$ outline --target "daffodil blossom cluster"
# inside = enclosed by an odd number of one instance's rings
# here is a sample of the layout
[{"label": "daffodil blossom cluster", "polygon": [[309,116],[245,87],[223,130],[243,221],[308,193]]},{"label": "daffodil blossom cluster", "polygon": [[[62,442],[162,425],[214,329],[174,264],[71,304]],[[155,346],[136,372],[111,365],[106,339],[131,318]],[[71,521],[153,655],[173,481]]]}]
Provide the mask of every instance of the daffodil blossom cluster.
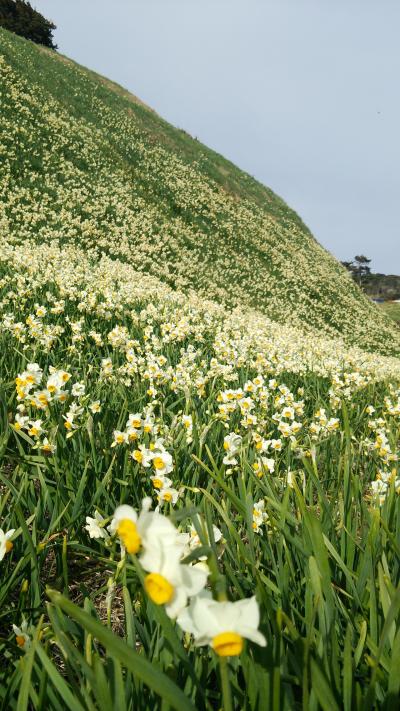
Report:
[{"label": "daffodil blossom cluster", "polygon": [[[198,645],[209,644],[219,656],[236,656],[242,652],[244,638],[265,646],[265,637],[258,631],[259,621],[258,605],[254,597],[233,603],[213,600],[210,592],[205,589],[209,572],[204,556],[199,556],[199,563],[187,564],[182,561],[189,551],[194,551],[202,545],[196,529],[192,526],[188,534],[182,533],[173,525],[169,518],[155,511],[150,511],[151,499],[144,499],[139,513],[129,505],[123,504],[116,509],[107,531],[105,527],[105,520],[97,510],[94,518],[86,517],[86,529],[90,537],[107,541],[116,536],[120,542],[123,555],[127,553],[138,557],[138,561],[144,572],[143,585],[146,593],[153,603],[164,606],[169,617],[175,619],[185,632],[190,632]],[[262,501],[254,506],[261,519],[259,525],[266,519],[262,511]],[[213,525],[214,542],[218,543],[222,537],[221,531]]]}]

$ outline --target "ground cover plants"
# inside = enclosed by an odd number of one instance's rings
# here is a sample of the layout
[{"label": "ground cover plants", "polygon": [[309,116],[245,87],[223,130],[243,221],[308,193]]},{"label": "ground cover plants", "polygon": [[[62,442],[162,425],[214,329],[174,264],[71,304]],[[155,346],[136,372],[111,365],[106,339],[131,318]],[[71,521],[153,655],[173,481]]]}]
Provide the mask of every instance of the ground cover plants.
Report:
[{"label": "ground cover plants", "polygon": [[[90,183],[87,174],[73,202],[74,181],[80,180],[76,164],[68,159],[59,170],[60,189],[48,171],[38,177],[31,163],[23,176],[6,165],[0,254],[0,709],[276,711],[397,710],[400,692],[400,476],[399,471],[400,363],[396,328],[368,304],[337,266],[342,292],[349,310],[349,325],[339,328],[339,314],[328,322],[329,287],[304,325],[301,307],[290,320],[287,305],[277,306],[278,320],[269,319],[266,303],[232,303],[231,292],[220,282],[219,291],[194,282],[172,283],[160,243],[147,240],[154,270],[143,264],[143,252],[129,259],[127,222],[115,237],[115,221],[107,234],[98,215],[74,221],[84,185],[90,203]],[[15,116],[27,117],[38,94],[17,82],[3,83],[18,109]],[[2,32],[7,52],[30,62],[49,62],[47,55]],[[5,111],[20,165],[35,158],[24,142],[29,137],[22,118],[16,129]],[[67,103],[66,75],[59,73],[60,97]],[[288,283],[300,294],[309,293],[287,273]],[[372,315],[361,328],[356,315]],[[47,174],[48,199],[41,187]]]}]

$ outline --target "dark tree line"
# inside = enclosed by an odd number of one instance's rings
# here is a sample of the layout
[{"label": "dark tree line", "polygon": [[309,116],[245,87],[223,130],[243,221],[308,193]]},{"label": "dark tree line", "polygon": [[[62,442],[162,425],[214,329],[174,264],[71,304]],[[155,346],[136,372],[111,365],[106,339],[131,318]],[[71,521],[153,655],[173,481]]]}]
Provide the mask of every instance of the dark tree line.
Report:
[{"label": "dark tree line", "polygon": [[0,0],[0,26],[25,38],[37,43],[53,49],[57,48],[53,39],[53,31],[57,28],[54,24],[45,18],[37,11],[32,7],[30,3],[24,0]]}]

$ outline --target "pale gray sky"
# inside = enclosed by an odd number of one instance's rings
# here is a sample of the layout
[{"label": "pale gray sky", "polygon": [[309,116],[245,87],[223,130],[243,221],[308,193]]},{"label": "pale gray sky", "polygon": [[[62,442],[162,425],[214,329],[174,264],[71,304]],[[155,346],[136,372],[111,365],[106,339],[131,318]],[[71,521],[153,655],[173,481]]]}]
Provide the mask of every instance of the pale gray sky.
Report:
[{"label": "pale gray sky", "polygon": [[55,37],[61,52],[123,85],[176,126],[183,128],[273,189],[297,211],[323,245],[340,259],[348,259],[361,252],[372,258],[372,270],[400,274],[400,42],[400,2],[394,0],[240,0],[30,0],[35,7],[58,25]]}]

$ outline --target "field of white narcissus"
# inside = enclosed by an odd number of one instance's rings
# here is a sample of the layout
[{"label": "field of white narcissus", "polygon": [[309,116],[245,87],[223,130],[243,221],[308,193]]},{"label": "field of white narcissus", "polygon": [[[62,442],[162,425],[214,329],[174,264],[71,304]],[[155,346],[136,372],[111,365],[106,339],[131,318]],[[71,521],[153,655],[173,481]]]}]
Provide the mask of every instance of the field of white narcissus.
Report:
[{"label": "field of white narcissus", "polygon": [[117,88],[67,60],[0,31],[0,633],[0,711],[221,711],[398,711],[400,687],[400,491],[399,453],[400,391],[399,331],[368,302],[341,267],[315,241],[296,215],[278,198],[223,159],[171,127]]},{"label": "field of white narcissus", "polygon": [[398,693],[400,485],[398,454],[400,399],[398,362],[284,328],[255,313],[230,312],[215,303],[181,295],[123,265],[117,273],[108,258],[95,262],[75,248],[21,246],[7,241],[0,261],[1,357],[1,636],[3,707],[15,707],[25,687],[34,708],[143,708],[262,709],[266,694],[272,708],[380,708]]}]

